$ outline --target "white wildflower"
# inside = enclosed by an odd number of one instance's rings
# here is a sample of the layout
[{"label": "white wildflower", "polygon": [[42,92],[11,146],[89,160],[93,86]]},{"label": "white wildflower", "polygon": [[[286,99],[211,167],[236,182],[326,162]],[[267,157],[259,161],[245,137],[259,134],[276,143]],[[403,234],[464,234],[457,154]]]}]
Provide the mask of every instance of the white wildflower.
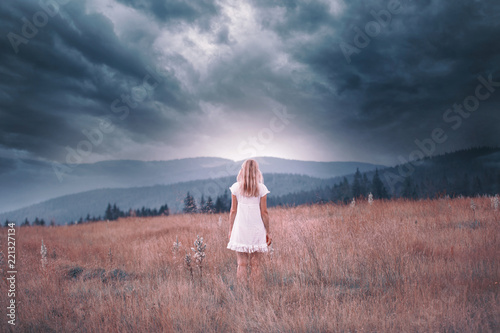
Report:
[{"label": "white wildflower", "polygon": [[197,265],[201,267],[203,261],[205,257],[205,254],[206,244],[203,243],[203,237],[197,236],[197,238],[194,242],[194,248],[190,249],[195,252],[194,255]]},{"label": "white wildflower", "polygon": [[373,197],[372,193],[370,192],[368,196],[368,202],[371,206],[372,205],[374,200]]},{"label": "white wildflower", "polygon": [[350,204],[350,207],[353,208],[355,207],[356,203],[355,198],[353,198]]},{"label": "white wildflower", "polygon": [[472,199],[471,198],[471,202],[470,206],[473,212],[473,218],[475,222],[476,220],[475,212],[476,210],[476,205]]},{"label": "white wildflower", "polygon": [[185,259],[184,259],[187,266],[187,267],[191,267],[191,255],[188,253],[186,253]]},{"label": "white wildflower", "polygon": [[194,247],[190,249],[195,252],[194,254],[194,258],[199,269],[200,273],[200,279],[202,279],[203,267],[203,261],[205,258],[205,254],[206,246],[207,246],[203,241],[203,237],[197,236],[197,238],[194,242]]},{"label": "white wildflower", "polygon": [[193,279],[193,272],[191,264],[192,260],[191,259],[191,255],[188,253],[187,252],[184,259],[185,265],[186,263],[186,268],[190,273],[191,279]]},{"label": "white wildflower", "polygon": [[497,193],[495,196],[490,198],[491,202],[491,206],[495,211],[499,209],[498,208],[500,204],[499,196]]},{"label": "white wildflower", "polygon": [[42,266],[44,269],[47,264],[47,249],[44,244],[42,239],[41,249],[40,254],[41,252],[41,260]]},{"label": "white wildflower", "polygon": [[177,254],[181,245],[181,242],[178,241],[178,236],[176,236],[176,240],[173,244],[173,248],[172,251],[174,255]]},{"label": "white wildflower", "polygon": [[477,210],[476,209],[476,205],[472,199],[471,200],[470,206],[473,211]]}]

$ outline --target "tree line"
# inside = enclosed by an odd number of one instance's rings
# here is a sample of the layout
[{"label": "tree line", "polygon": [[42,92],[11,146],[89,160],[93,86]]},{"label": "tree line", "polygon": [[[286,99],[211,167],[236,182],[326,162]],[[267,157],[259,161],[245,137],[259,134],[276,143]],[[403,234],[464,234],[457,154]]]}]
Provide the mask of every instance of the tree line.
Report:
[{"label": "tree line", "polygon": [[141,217],[162,216],[166,216],[171,215],[167,204],[162,205],[159,209],[155,208],[151,209],[152,208],[147,208],[143,206],[141,209],[135,209],[137,210],[130,209],[127,211],[121,211],[119,207],[115,204],[111,205],[109,202],[104,214],[104,219],[112,221],[117,219],[121,217]]},{"label": "tree line", "polygon": [[215,202],[213,200],[209,195],[206,201],[203,194],[198,205],[197,204],[195,198],[188,191],[184,201],[184,205],[183,212],[191,214],[196,213],[222,213],[229,212],[231,205],[231,199],[229,195],[228,190],[224,190],[226,191],[221,195],[217,196]]},{"label": "tree line", "polygon": [[319,187],[315,190],[292,193],[280,196],[272,196],[268,198],[268,207],[281,206],[294,206],[304,204],[332,202],[337,202],[348,203],[354,198],[367,198],[371,193],[374,199],[390,199],[391,197],[380,177],[378,169],[376,169],[371,180],[366,173],[362,173],[357,169],[351,182],[348,181],[347,177],[343,177],[342,180],[332,186]]},{"label": "tree line", "polygon": [[[480,147],[462,150],[437,156],[427,157],[415,163],[409,163],[389,168],[362,173],[357,168],[354,174],[340,178],[335,184],[332,179],[327,180],[327,185],[318,184],[316,189],[290,193],[279,196],[273,195],[268,198],[268,206],[295,205],[328,202],[339,202],[348,203],[354,198],[367,198],[370,192],[374,199],[406,198],[413,199],[443,197],[447,195],[451,197],[463,196],[468,197],[479,195],[493,195],[500,192],[500,170],[497,166],[499,148]],[[183,213],[224,213],[230,211],[231,199],[228,189],[222,194],[213,199],[210,195],[206,199],[203,195],[198,202],[188,191],[184,201]],[[94,217],[87,214],[86,218],[80,217],[79,221],[72,221],[68,224],[82,223],[106,220],[115,220],[120,217],[135,216],[142,217],[164,215],[169,215],[169,210],[166,204],[157,209],[143,207],[139,209],[123,211],[115,204],[108,203],[103,216]],[[43,226],[48,224],[42,219],[37,218],[31,223],[26,218],[21,226],[38,225]],[[287,181],[275,183],[283,192],[287,192]],[[397,184],[391,183],[390,175],[399,177]],[[56,224],[51,220],[50,225]],[[405,169],[405,173],[398,171]],[[292,178],[290,182],[296,181]]]},{"label": "tree line", "polygon": [[[167,204],[162,205],[159,209],[155,208],[147,208],[143,206],[142,208],[133,210],[131,208],[127,211],[123,211],[118,207],[116,203],[112,204],[108,203],[103,216],[99,215],[98,217],[92,216],[91,218],[90,214],[87,214],[86,218],[81,217],[76,221],[69,221],[67,225],[79,224],[84,223],[96,222],[105,220],[112,221],[116,220],[121,217],[128,217],[135,216],[139,217],[162,216],[166,216],[170,215],[170,211]],[[40,219],[37,216],[31,223],[26,217],[25,221],[19,225],[23,227],[30,226],[43,226],[47,225],[44,219]],[[4,227],[7,227],[9,223],[14,222],[7,219],[4,224]],[[54,220],[51,220],[49,226],[54,226],[56,225]]]},{"label": "tree line", "polygon": [[293,206],[303,204],[332,202],[341,203],[348,203],[354,198],[367,198],[370,192],[374,199],[406,198],[411,199],[429,199],[443,197],[472,197],[480,195],[488,195],[492,196],[500,192],[500,173],[498,169],[490,168],[477,169],[473,172],[455,172],[441,173],[435,168],[425,173],[421,171],[403,178],[401,182],[393,191],[389,192],[383,182],[377,169],[370,181],[366,174],[361,174],[358,169],[350,183],[346,177],[332,186],[319,187],[314,190],[268,197],[268,206]]},{"label": "tree line", "polygon": [[[367,174],[362,174],[357,168],[351,185],[345,176],[342,181],[330,187],[320,187],[315,190],[309,191],[303,191],[296,193],[291,193],[281,196],[270,196],[267,201],[269,207],[285,205],[296,205],[323,202],[331,201],[336,202],[348,202],[354,198],[367,197],[371,193],[374,199],[388,199],[391,197],[388,192],[381,179],[377,168],[371,180],[369,180]],[[227,190],[223,193],[225,194],[216,197],[215,203],[210,196],[205,200],[203,194],[198,204],[194,197],[188,192],[184,200],[183,213],[222,213],[229,212],[231,204],[231,199]]]}]

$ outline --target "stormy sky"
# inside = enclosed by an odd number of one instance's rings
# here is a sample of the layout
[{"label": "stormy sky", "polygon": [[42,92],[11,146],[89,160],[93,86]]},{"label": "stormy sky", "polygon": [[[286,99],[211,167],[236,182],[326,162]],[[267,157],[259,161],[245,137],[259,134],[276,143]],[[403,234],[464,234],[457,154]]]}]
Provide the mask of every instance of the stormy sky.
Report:
[{"label": "stormy sky", "polygon": [[114,159],[162,160],[200,156],[215,156],[238,160],[257,155],[320,161],[357,161],[393,165],[405,159],[481,145],[499,146],[500,112],[500,1],[472,0],[364,0],[300,1],[253,0],[188,1],[174,0],[22,0],[0,2],[0,157],[37,159],[49,161],[86,163]]}]

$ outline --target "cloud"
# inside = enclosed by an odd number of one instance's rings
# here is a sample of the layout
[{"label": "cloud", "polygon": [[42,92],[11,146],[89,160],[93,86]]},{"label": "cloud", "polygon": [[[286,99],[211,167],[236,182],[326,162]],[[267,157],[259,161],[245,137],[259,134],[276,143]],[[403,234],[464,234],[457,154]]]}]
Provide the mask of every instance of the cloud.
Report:
[{"label": "cloud", "polygon": [[[438,148],[443,151],[481,144],[495,145],[500,143],[495,133],[500,122],[494,111],[500,103],[500,93],[494,92],[456,131],[443,121],[443,112],[474,92],[479,75],[500,78],[500,47],[498,43],[500,4],[494,1],[401,1],[400,11],[389,18],[363,48],[356,45],[357,28],[366,33],[367,22],[373,29],[376,14],[383,18],[391,1],[243,1],[195,1],[111,0],[106,2],[86,0],[61,5],[57,15],[49,16],[47,21],[29,41],[18,45],[19,52],[15,52],[8,38],[0,39],[0,154],[10,157],[12,152],[35,158],[65,161],[68,146],[75,148],[88,137],[81,131],[94,131],[104,119],[113,124],[113,131],[106,134],[85,161],[122,158],[161,159],[211,154],[242,159],[237,146],[268,127],[276,109],[284,109],[296,117],[258,152],[288,158],[323,160],[355,160],[388,164],[397,162],[397,155],[408,155],[415,148],[414,139],[427,137],[435,127],[443,127],[451,139]],[[1,2],[0,32],[3,37],[11,31],[22,36],[23,16],[33,23],[33,15],[42,10],[38,1]],[[356,48],[348,63],[341,42]],[[160,80],[153,90],[147,84],[156,82],[153,76]]]},{"label": "cloud", "polygon": [[[111,109],[114,100],[121,99],[121,95],[130,95],[135,87],[140,87],[151,70],[158,68],[158,60],[146,54],[132,44],[123,43],[114,32],[113,23],[105,16],[95,13],[88,13],[83,3],[75,2],[64,6],[64,15],[54,16],[46,26],[26,45],[20,45],[20,52],[16,55],[8,43],[3,43],[1,55],[3,77],[1,86],[7,97],[0,100],[2,106],[1,141],[2,146],[31,152],[33,156],[41,156],[48,159],[62,159],[66,154],[66,144],[74,147],[85,138],[81,130],[96,127],[100,118],[112,116],[120,129],[115,134],[124,133],[140,141],[163,140],[157,133],[168,133],[168,128],[175,129],[175,124],[162,114],[169,108],[181,113],[196,109],[196,103],[192,103],[193,97],[183,91],[174,75],[160,75],[162,81],[145,102],[138,104],[132,113],[132,107],[125,120],[119,122]],[[13,4],[3,4],[5,12],[12,14],[5,18],[10,24],[8,31],[18,31],[21,25],[19,17],[27,17],[40,10],[38,2],[23,2],[22,8],[12,8]],[[117,144],[116,149],[121,148],[119,140],[105,140]],[[161,107],[154,105],[154,99],[161,103]],[[142,137],[148,133],[152,135],[147,139]]]},{"label": "cloud", "polygon": [[176,24],[179,22],[184,22],[190,24],[195,24],[199,27],[205,29],[209,28],[211,19],[219,14],[220,14],[220,8],[214,1],[206,0],[189,1],[175,0],[160,1],[152,0],[118,0],[118,2],[145,13],[159,21],[166,24]]},{"label": "cloud", "polygon": [[[388,1],[374,1],[369,4],[359,1],[351,1],[342,6],[342,13],[337,16],[316,15],[315,25],[311,26],[310,2],[293,4],[274,25],[264,19],[261,26],[272,30],[287,40],[286,44],[290,55],[309,69],[318,89],[312,92],[319,96],[324,91],[323,106],[330,105],[330,117],[321,111],[321,106],[314,111],[319,115],[314,121],[325,123],[333,126],[340,121],[344,130],[354,142],[357,136],[363,140],[353,146],[362,146],[368,139],[376,143],[379,150],[393,146],[389,142],[400,141],[397,151],[402,152],[412,147],[413,138],[426,134],[441,123],[442,113],[454,103],[470,95],[477,84],[477,76],[498,73],[500,56],[498,43],[493,43],[493,31],[500,29],[494,22],[499,5],[493,1],[470,2],[464,1],[451,3],[443,1],[411,3],[407,1],[401,1],[401,13],[391,15],[391,23],[375,37],[371,38],[368,45],[351,56],[351,63],[347,63],[344,54],[339,46],[343,41],[355,47],[354,38],[356,33],[353,27],[364,29],[367,23],[375,20],[370,11],[387,10]],[[499,123],[489,123],[487,114],[478,114],[485,127],[492,128]],[[498,103],[498,95],[484,104]],[[316,31],[304,38],[303,33],[309,30]],[[331,141],[339,138],[332,132]],[[498,144],[498,140],[492,140],[490,144]],[[263,11],[267,10],[268,5],[263,5]],[[347,110],[342,106],[347,102]]]}]

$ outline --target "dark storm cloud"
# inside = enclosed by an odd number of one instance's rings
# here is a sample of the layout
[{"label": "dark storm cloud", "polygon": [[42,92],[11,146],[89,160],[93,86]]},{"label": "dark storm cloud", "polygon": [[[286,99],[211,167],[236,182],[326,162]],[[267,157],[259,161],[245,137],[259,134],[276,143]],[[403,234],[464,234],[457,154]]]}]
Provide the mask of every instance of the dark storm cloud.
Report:
[{"label": "dark storm cloud", "polygon": [[[495,81],[500,81],[500,46],[496,39],[500,34],[500,3],[496,1],[419,1],[401,0],[400,9],[365,46],[346,56],[340,44],[356,47],[357,28],[365,31],[366,23],[376,20],[371,12],[380,13],[396,0],[345,1],[188,1],[118,0],[119,4],[110,1],[111,13],[99,7],[99,2],[70,1],[26,44],[18,44],[19,52],[15,52],[7,37],[9,31],[21,35],[22,17],[33,20],[33,14],[41,10],[38,1],[0,2],[0,149],[29,152],[32,157],[64,160],[67,145],[74,147],[83,138],[82,129],[96,127],[100,118],[111,115],[116,129],[97,151],[112,159],[114,152],[126,152],[130,145],[187,146],[191,143],[221,137],[222,128],[230,128],[224,135],[238,135],[238,125],[253,133],[267,124],[275,107],[283,107],[296,117],[290,126],[293,130],[279,134],[282,141],[303,137],[312,138],[290,158],[301,158],[301,149],[308,149],[308,158],[320,160],[351,159],[380,163],[395,163],[397,154],[407,154],[415,148],[414,139],[427,137],[436,126],[446,129],[451,139],[440,148],[446,150],[481,144],[500,144],[496,131],[499,125],[498,107],[500,100],[500,87],[456,130],[450,130],[450,124],[442,120],[445,111],[474,93],[479,74],[486,79],[492,72]],[[119,98],[118,108],[127,106],[121,96],[129,95],[142,84],[150,68],[162,68],[161,83],[122,119],[111,112],[111,104]],[[205,150],[192,150],[188,154],[203,155]],[[343,152],[332,147],[343,145]]]},{"label": "dark storm cloud", "polygon": [[[326,2],[314,1],[271,1],[259,0],[252,2],[258,7],[262,9],[262,23],[263,27],[273,29],[283,37],[288,37],[295,32],[304,32],[310,34],[316,33],[322,27],[326,25],[332,24],[336,21],[329,12],[330,3]],[[285,10],[285,15],[284,20],[276,20],[276,16],[271,13],[265,11],[274,8],[279,8]]]},{"label": "dark storm cloud", "polygon": [[212,1],[202,0],[191,1],[173,0],[162,1],[152,0],[116,0],[119,2],[126,5],[144,12],[163,23],[174,24],[179,22],[194,23],[203,28],[209,28],[210,20],[214,16],[218,15],[220,10],[219,6]]},{"label": "dark storm cloud", "polygon": [[[331,89],[334,94],[324,97],[324,107],[332,106],[330,118],[318,109],[310,119],[320,124],[329,123],[333,125],[341,119],[352,139],[361,138],[365,143],[367,138],[381,148],[394,141],[399,152],[409,149],[414,138],[428,134],[435,126],[442,126],[442,113],[455,102],[460,103],[465,97],[474,93],[478,75],[488,76],[492,72],[499,80],[500,48],[495,36],[500,35],[500,3],[493,1],[424,1],[420,2],[402,1],[400,13],[392,15],[390,25],[381,28],[379,34],[371,38],[367,46],[352,54],[348,63],[339,45],[343,42],[355,46],[354,39],[356,32],[352,27],[358,27],[363,30],[368,22],[375,20],[370,11],[387,10],[390,1],[346,1],[342,13],[335,17],[327,15],[325,8],[313,2],[288,2],[284,5],[273,2],[257,1],[263,10],[262,26],[271,29],[288,41],[287,46],[290,53],[296,60],[308,66],[321,84]],[[476,115],[483,131],[490,132],[499,126],[498,119],[484,112]],[[284,19],[275,19],[265,14],[271,3],[285,8]],[[350,108],[343,113],[334,109],[341,101],[351,101]],[[474,143],[500,144],[498,137],[491,140],[473,140]],[[299,39],[295,42],[294,36],[304,32],[309,33],[312,39]],[[483,104],[498,105],[499,98],[498,94]],[[311,33],[323,28],[324,32],[315,36]],[[472,136],[466,132],[462,136]],[[469,127],[466,131],[475,131]],[[470,120],[477,124],[478,120]]]},{"label": "dark storm cloud", "polygon": [[[123,43],[113,31],[113,24],[105,16],[98,14],[87,14],[84,3],[74,1],[60,8],[61,15],[50,17],[46,25],[38,29],[38,33],[25,44],[18,44],[19,52],[15,52],[9,40],[3,38],[0,47],[0,86],[3,93],[0,97],[0,145],[30,152],[35,156],[62,160],[66,154],[65,145],[74,146],[85,137],[81,133],[82,129],[97,127],[97,122],[88,117],[104,117],[114,114],[109,110],[114,100],[130,93],[133,87],[141,85],[150,68],[156,68],[155,59],[149,58],[132,44]],[[129,113],[127,119],[119,123],[120,127],[128,136],[140,138],[145,132],[150,134],[149,140],[163,140],[166,130],[175,126],[161,116],[161,112],[146,100]],[[33,14],[42,10],[37,1],[27,2],[18,3],[3,2],[0,6],[2,16],[1,25],[2,37],[12,32],[22,36],[21,28],[23,24],[20,18],[25,17],[32,21]],[[182,90],[175,76],[162,74],[161,83],[150,98],[163,101],[165,105],[180,111],[192,110],[197,107]]]}]

